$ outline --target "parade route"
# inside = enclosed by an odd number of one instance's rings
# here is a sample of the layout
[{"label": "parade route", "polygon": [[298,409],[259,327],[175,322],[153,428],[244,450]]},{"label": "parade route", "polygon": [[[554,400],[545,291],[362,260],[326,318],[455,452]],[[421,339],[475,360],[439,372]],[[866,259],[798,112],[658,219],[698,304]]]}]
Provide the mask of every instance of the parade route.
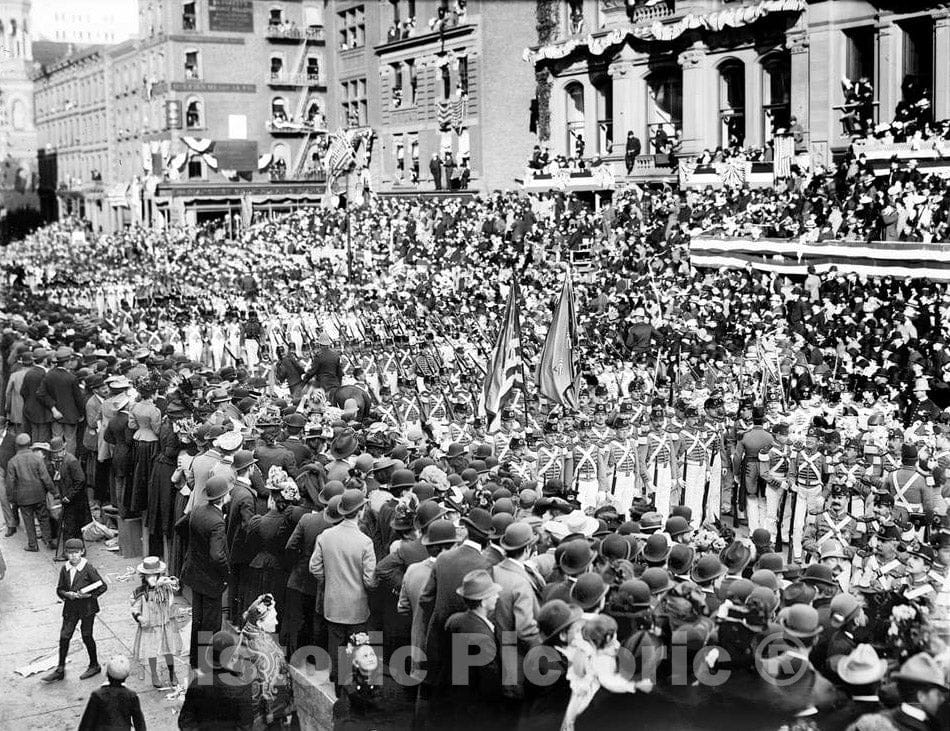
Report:
[{"label": "parade route", "polygon": [[[52,552],[42,547],[39,553],[24,552],[25,539],[22,528],[11,538],[0,538],[0,547],[7,565],[6,577],[0,582],[0,639],[5,650],[0,659],[0,673],[7,690],[0,708],[0,728],[4,731],[57,731],[76,728],[90,693],[106,680],[104,672],[95,678],[81,681],[77,677],[87,666],[87,657],[78,632],[74,636],[66,669],[66,680],[47,685],[40,680],[46,670],[25,678],[14,671],[39,659],[54,656],[57,650],[62,604],[56,597],[55,588],[61,564],[52,562]],[[96,620],[94,634],[102,667],[112,655],[121,653],[130,657],[134,631],[130,611],[130,597],[139,577],[126,571],[139,563],[140,559],[127,559],[104,549],[101,544],[89,544],[88,559],[98,569],[108,585],[108,590],[100,599],[101,610]],[[177,717],[181,701],[165,699],[171,691],[151,688],[146,667],[134,662],[127,686],[138,693],[149,730],[178,729]],[[179,677],[187,677],[187,657],[175,659]]]}]

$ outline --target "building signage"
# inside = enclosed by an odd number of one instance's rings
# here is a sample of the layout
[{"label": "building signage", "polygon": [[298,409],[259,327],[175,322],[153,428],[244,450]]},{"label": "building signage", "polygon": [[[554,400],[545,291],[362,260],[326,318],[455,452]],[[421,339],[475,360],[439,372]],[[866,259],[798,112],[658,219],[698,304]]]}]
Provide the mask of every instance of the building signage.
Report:
[{"label": "building signage", "polygon": [[197,92],[215,92],[238,93],[256,93],[256,86],[252,84],[218,83],[195,81],[186,81],[182,82],[172,82],[171,87],[173,91]]},{"label": "building signage", "polygon": [[253,16],[253,0],[209,0],[209,30],[214,31],[253,33],[254,29]]}]

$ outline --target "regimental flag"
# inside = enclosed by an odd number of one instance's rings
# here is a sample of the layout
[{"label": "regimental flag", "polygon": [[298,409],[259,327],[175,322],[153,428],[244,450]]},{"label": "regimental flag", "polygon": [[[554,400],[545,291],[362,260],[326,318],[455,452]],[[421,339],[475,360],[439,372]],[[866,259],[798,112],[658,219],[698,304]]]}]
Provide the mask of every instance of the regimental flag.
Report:
[{"label": "regimental flag", "polygon": [[498,417],[507,398],[516,387],[523,387],[521,336],[519,306],[519,291],[517,281],[513,276],[503,320],[488,365],[486,378],[482,391],[482,407],[485,414],[489,433],[495,431],[498,425]]},{"label": "regimental flag", "polygon": [[355,151],[349,135],[344,131],[338,131],[330,135],[330,139],[324,159],[324,166],[327,173],[328,184],[337,177],[347,172],[355,163]]},{"label": "regimental flag", "polygon": [[578,409],[578,369],[575,359],[577,351],[577,326],[573,290],[570,272],[565,275],[564,283],[542,351],[537,373],[537,384],[539,393],[553,402],[573,411]]}]

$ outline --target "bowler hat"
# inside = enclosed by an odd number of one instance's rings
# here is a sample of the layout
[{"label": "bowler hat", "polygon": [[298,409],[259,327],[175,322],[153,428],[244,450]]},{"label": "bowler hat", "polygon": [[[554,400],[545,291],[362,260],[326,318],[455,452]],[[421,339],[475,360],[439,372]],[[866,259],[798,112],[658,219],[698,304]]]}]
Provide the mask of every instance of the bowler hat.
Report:
[{"label": "bowler hat", "polygon": [[538,614],[537,620],[540,636],[542,643],[547,643],[580,619],[583,611],[579,606],[571,605],[560,599],[555,599],[545,603],[541,608]]},{"label": "bowler hat", "polygon": [[812,638],[822,632],[818,613],[813,607],[802,604],[795,604],[784,609],[780,614],[778,622],[786,635],[797,638]]},{"label": "bowler hat", "polygon": [[641,554],[644,560],[653,563],[658,563],[666,560],[669,556],[672,549],[672,545],[668,535],[664,533],[656,533],[648,537],[642,550]]},{"label": "bowler hat", "polygon": [[622,599],[624,605],[635,608],[646,608],[650,606],[651,594],[650,586],[640,579],[629,579],[621,584],[617,590],[617,596]]},{"label": "bowler hat", "polygon": [[755,548],[762,549],[768,547],[772,541],[771,533],[767,529],[761,528],[757,528],[751,532],[751,539]]},{"label": "bowler hat", "polygon": [[689,532],[692,530],[687,520],[681,516],[672,516],[666,521],[665,532],[674,538],[678,536]]},{"label": "bowler hat", "polygon": [[474,508],[460,521],[465,524],[470,531],[474,531],[484,537],[488,537],[491,532],[491,514],[486,510],[482,508]]},{"label": "bowler hat", "polygon": [[328,500],[323,514],[326,521],[331,524],[337,524],[343,520],[343,516],[340,514],[339,509],[342,499],[342,493],[334,496]]},{"label": "bowler hat", "polygon": [[659,513],[652,510],[641,515],[640,521],[640,528],[642,533],[650,533],[660,530],[663,524],[663,516]]},{"label": "bowler hat", "polygon": [[72,348],[64,346],[57,349],[55,355],[55,359],[57,363],[63,363],[68,361],[75,357],[75,353]]},{"label": "bowler hat", "polygon": [[695,549],[685,544],[676,544],[672,546],[667,564],[669,570],[674,576],[681,577],[688,576],[690,572],[695,555]]},{"label": "bowler hat", "polygon": [[842,592],[833,597],[830,604],[830,620],[833,627],[841,627],[858,615],[861,607],[857,599],[851,594]]},{"label": "bowler hat", "polygon": [[238,450],[232,458],[232,466],[236,473],[244,469],[258,462],[253,453],[249,450]]},{"label": "bowler hat", "polygon": [[778,575],[784,573],[785,569],[785,562],[782,554],[775,552],[769,552],[761,555],[754,565],[754,570],[767,569]]},{"label": "bowler hat", "polygon": [[355,488],[345,489],[342,495],[339,511],[343,517],[347,517],[357,512],[366,502],[366,498],[361,489]]},{"label": "bowler hat", "polygon": [[571,600],[585,610],[589,610],[595,607],[601,600],[607,592],[609,588],[599,573],[587,573],[580,576],[571,588]]},{"label": "bowler hat", "polygon": [[458,540],[455,526],[452,521],[445,519],[437,519],[430,522],[426,530],[425,535],[421,540],[421,543],[426,546],[432,545],[449,544],[453,544]]},{"label": "bowler hat", "polygon": [[491,576],[487,570],[483,569],[477,569],[467,573],[463,578],[461,586],[456,589],[456,593],[465,599],[472,600],[480,600],[492,595],[500,592],[502,587],[493,581]]},{"label": "bowler hat", "polygon": [[340,495],[342,495],[345,488],[343,482],[336,480],[328,480],[324,485],[319,494],[317,499],[319,504],[326,506],[331,498]]},{"label": "bowler hat", "polygon": [[641,574],[640,579],[650,587],[651,594],[656,595],[669,590],[675,586],[668,571],[660,567],[649,567]]},{"label": "bowler hat", "polygon": [[211,476],[206,483],[206,496],[209,501],[217,500],[227,494],[231,489],[231,484],[227,478],[220,476]]},{"label": "bowler hat", "polygon": [[699,585],[710,582],[723,575],[726,571],[725,567],[717,556],[713,554],[706,554],[699,559],[692,570],[690,576]]},{"label": "bowler hat", "polygon": [[839,541],[833,538],[829,538],[822,542],[820,546],[820,561],[828,558],[848,559],[847,555],[845,554]]},{"label": "bowler hat", "polygon": [[607,560],[629,560],[631,556],[632,546],[624,537],[614,533],[610,533],[603,538],[598,549],[599,553]]},{"label": "bowler hat", "polygon": [[297,412],[294,412],[283,419],[285,426],[290,428],[301,429],[306,426],[306,418],[301,414]]},{"label": "bowler hat", "polygon": [[513,514],[508,512],[495,512],[492,516],[492,530],[490,538],[497,541],[502,538],[508,526],[512,524],[515,519]]},{"label": "bowler hat", "polygon": [[438,519],[444,517],[448,511],[444,506],[433,500],[424,500],[417,507],[415,519],[420,529],[426,530],[428,526]]},{"label": "bowler hat", "polygon": [[559,567],[564,574],[571,576],[579,575],[585,571],[594,559],[596,555],[586,539],[578,538],[561,544],[562,548],[559,561]]},{"label": "bowler hat", "polygon": [[521,549],[536,542],[536,536],[532,527],[527,521],[517,521],[508,526],[505,530],[504,534],[499,543],[500,546],[507,551],[512,551]]}]

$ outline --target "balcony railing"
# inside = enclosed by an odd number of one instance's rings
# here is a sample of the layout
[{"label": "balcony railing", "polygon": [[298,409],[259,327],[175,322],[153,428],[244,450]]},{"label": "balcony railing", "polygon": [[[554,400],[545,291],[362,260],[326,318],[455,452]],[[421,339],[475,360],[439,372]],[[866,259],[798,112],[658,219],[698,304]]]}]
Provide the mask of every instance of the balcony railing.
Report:
[{"label": "balcony railing", "polygon": [[301,28],[295,25],[270,25],[265,32],[266,37],[272,40],[282,40],[298,42],[300,41],[317,42],[325,42],[325,31],[323,27],[319,26],[313,26],[305,28]]},{"label": "balcony railing", "polygon": [[277,86],[326,86],[325,82],[321,74],[272,72],[270,76],[269,84]]},{"label": "balcony railing", "polygon": [[265,126],[269,132],[277,134],[303,134],[313,132],[326,132],[325,125],[322,120],[317,120],[313,122],[299,121],[295,121],[283,119],[272,119],[267,121]]}]

